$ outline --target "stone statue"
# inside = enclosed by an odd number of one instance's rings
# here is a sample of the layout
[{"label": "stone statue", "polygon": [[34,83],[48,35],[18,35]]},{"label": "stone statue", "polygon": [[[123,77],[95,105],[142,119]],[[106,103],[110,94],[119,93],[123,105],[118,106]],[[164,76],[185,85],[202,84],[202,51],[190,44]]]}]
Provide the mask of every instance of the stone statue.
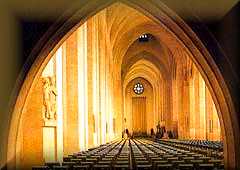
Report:
[{"label": "stone statue", "polygon": [[51,109],[51,113],[52,113],[50,117],[54,118],[55,119],[56,119],[57,103],[57,96],[56,81],[54,76],[52,77],[50,77],[50,83],[51,81],[50,85],[51,93],[50,93]]},{"label": "stone statue", "polygon": [[43,80],[43,104],[44,108],[43,111],[43,115],[44,119],[48,119],[52,120],[56,119],[56,98],[57,94],[55,84],[55,78],[53,77],[44,77]]}]

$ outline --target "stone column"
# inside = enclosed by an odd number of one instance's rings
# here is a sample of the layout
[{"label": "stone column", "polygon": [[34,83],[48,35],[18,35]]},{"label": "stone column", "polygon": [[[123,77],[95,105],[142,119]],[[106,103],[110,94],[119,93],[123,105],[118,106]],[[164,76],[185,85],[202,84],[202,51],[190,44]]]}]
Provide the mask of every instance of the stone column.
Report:
[{"label": "stone column", "polygon": [[77,46],[77,34],[75,31],[66,41],[66,58],[64,64],[63,62],[64,67],[63,71],[65,76],[64,75],[63,82],[63,87],[65,90],[65,98],[66,98],[64,106],[64,114],[63,116],[64,120],[63,125],[64,123],[64,155],[72,154],[74,152],[79,151],[79,141],[78,120],[78,67]]},{"label": "stone column", "polygon": [[178,131],[178,112],[179,114],[178,107],[179,107],[178,104],[179,106],[178,101],[178,86],[177,82],[176,77],[173,77],[172,84],[172,131],[173,129],[174,133],[177,133]]},{"label": "stone column", "polygon": [[184,138],[187,139],[189,138],[189,111],[190,99],[189,101],[190,96],[189,91],[189,80],[184,80],[183,91],[183,117],[182,115],[183,131],[184,131],[183,134]]},{"label": "stone column", "polygon": [[196,114],[195,109],[196,105],[195,100],[196,96],[195,95],[195,89],[194,76],[191,80],[190,78],[189,87],[189,93],[190,101],[189,99],[190,104],[189,102],[190,110],[190,114],[189,123],[190,133],[189,135],[190,139],[195,139],[196,121]]},{"label": "stone column", "polygon": [[205,94],[206,96],[205,89],[206,91],[205,87],[206,89],[205,83],[202,77],[199,72],[199,126],[200,124],[199,129],[199,139],[204,139],[202,140],[206,139],[206,101]]},{"label": "stone column", "polygon": [[206,119],[207,127],[207,139],[210,140],[220,140],[220,126],[218,117],[216,108],[211,95],[209,90],[208,90],[206,86],[206,108],[207,120]]},{"label": "stone column", "polygon": [[173,101],[172,94],[172,82],[171,78],[169,78],[166,83],[166,114],[165,112],[166,116],[166,129],[167,131],[172,130],[173,121],[172,110],[172,104],[173,106],[172,99]]},{"label": "stone column", "polygon": [[85,23],[80,27],[78,28],[77,33],[77,48],[78,68],[78,121],[79,135],[78,133],[79,140],[79,144],[80,150],[84,150],[88,149],[88,58],[87,37],[87,23]]},{"label": "stone column", "polygon": [[92,105],[93,112],[93,142],[94,146],[96,146],[100,144],[100,135],[99,116],[99,109],[100,98],[99,93],[100,95],[99,88],[99,49],[98,30],[98,18],[97,16],[93,16],[89,22],[93,25],[88,29],[93,33],[87,38],[92,40],[88,43],[90,44],[91,42],[91,46],[89,48],[90,50],[89,57],[92,58],[92,94],[93,100],[92,98],[93,106]]},{"label": "stone column", "polygon": [[213,106],[213,140],[222,140],[221,133],[221,131],[219,119],[215,105],[213,101],[212,100]]},{"label": "stone column", "polygon": [[199,72],[196,72],[194,82],[194,87],[195,103],[195,110],[194,108],[195,114],[195,135],[196,139],[199,139],[200,137],[200,109],[199,100],[200,102],[199,97],[199,76],[200,76]]},{"label": "stone column", "polygon": [[66,47],[65,43],[57,50],[56,55],[56,60],[55,64],[56,74],[56,111],[57,129],[57,136],[56,140],[57,150],[57,159],[59,162],[62,161],[63,157],[63,115],[64,111],[63,106],[64,101],[63,99],[64,95],[63,90],[63,61],[65,61],[66,55]]},{"label": "stone column", "polygon": [[205,100],[206,102],[206,139],[211,140],[213,140],[213,105],[214,107],[212,100],[209,90],[208,91],[207,87],[205,88],[206,92]]},{"label": "stone column", "polygon": [[184,104],[183,106],[184,91],[184,87],[182,75],[182,67],[179,62],[179,64],[177,68],[177,80],[178,86],[177,84],[178,92],[177,96],[178,108],[178,137],[180,138],[184,138],[184,110],[183,108]]},{"label": "stone column", "polygon": [[87,46],[88,52],[87,56],[88,56],[87,62],[88,66],[87,70],[88,74],[88,146],[90,147],[94,147],[94,141],[95,123],[95,116],[93,111],[94,103],[93,93],[94,93],[94,73],[93,67],[95,63],[94,64],[95,47],[95,35],[96,33],[93,20],[94,16],[93,18],[90,18],[87,22],[87,36],[88,34],[87,41]]},{"label": "stone column", "polygon": [[[101,122],[101,144],[106,142],[106,134],[107,130],[106,128],[107,120],[106,122],[107,114],[107,110],[106,106],[107,98],[106,94],[107,90],[106,69],[107,65],[106,64],[107,58],[106,53],[107,55],[106,48],[106,36],[107,32],[106,23],[106,11],[102,11],[99,15],[98,17],[99,27],[98,29],[99,33],[98,42],[99,40],[99,66],[100,88],[100,104]],[[101,25],[100,23],[101,21]]]}]

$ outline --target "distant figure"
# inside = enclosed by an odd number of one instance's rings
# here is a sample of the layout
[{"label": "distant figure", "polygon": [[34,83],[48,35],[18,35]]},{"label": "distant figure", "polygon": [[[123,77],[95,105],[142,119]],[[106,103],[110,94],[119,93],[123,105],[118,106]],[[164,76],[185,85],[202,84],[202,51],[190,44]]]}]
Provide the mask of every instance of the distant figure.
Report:
[{"label": "distant figure", "polygon": [[155,136],[154,130],[155,129],[151,128],[151,137],[154,138]]},{"label": "distant figure", "polygon": [[156,138],[159,138],[157,139],[161,138],[161,130],[160,121],[158,121],[158,123],[156,127],[157,131],[156,132]]},{"label": "distant figure", "polygon": [[124,139],[128,139],[129,137],[129,130],[128,129],[124,129],[122,133],[122,138]]},{"label": "distant figure", "polygon": [[151,128],[151,136],[155,135],[154,130],[155,129]]},{"label": "distant figure", "polygon": [[168,130],[168,135],[169,139],[173,139],[173,134],[171,130],[169,132]]},{"label": "distant figure", "polygon": [[129,137],[129,130],[127,128],[126,131],[127,137]]},{"label": "distant figure", "polygon": [[166,129],[164,125],[161,129],[162,129],[163,133],[167,132],[166,131]]},{"label": "distant figure", "polygon": [[176,131],[174,131],[172,132],[173,136],[174,139],[178,139],[178,135]]},{"label": "distant figure", "polygon": [[162,126],[159,130],[158,138],[162,138],[164,133],[163,130]]},{"label": "distant figure", "polygon": [[160,121],[158,121],[158,123],[156,127],[157,131],[156,133],[160,133],[161,126],[160,125]]},{"label": "distant figure", "polygon": [[166,131],[163,135],[162,139],[169,139],[168,133]]}]

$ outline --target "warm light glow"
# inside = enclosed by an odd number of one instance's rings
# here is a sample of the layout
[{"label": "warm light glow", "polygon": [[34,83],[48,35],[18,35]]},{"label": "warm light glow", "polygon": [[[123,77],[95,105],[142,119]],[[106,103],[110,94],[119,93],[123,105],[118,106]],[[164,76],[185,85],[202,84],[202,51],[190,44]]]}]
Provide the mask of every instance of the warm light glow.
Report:
[{"label": "warm light glow", "polygon": [[113,140],[114,138],[114,134],[113,119],[113,114],[112,103],[112,99],[110,95],[109,106],[110,106],[109,111],[110,115],[109,113],[109,132],[110,140]]},{"label": "warm light glow", "polygon": [[62,60],[63,50],[63,46],[62,46],[57,50],[56,55],[56,79],[57,97],[57,157],[58,161],[62,161],[63,155],[63,97],[62,99],[63,95],[63,73],[62,66],[63,68]]},{"label": "warm light glow", "polygon": [[96,30],[96,26],[94,23],[93,29],[94,34],[92,36],[96,37],[92,39],[92,47],[93,45],[92,51],[93,49],[92,55],[93,59],[93,63],[92,67],[93,67],[92,71],[93,83],[92,81],[93,97],[93,112],[95,119],[94,118],[95,124],[93,138],[94,141],[93,142],[94,146],[96,146],[100,144],[100,140],[99,125],[99,88],[99,62],[98,46],[99,45],[97,37],[98,37],[98,33]]},{"label": "warm light glow", "polygon": [[217,106],[213,105],[213,128],[215,131],[214,130],[214,135],[213,140],[222,140],[221,137],[221,131],[220,124],[217,112],[216,107]]},{"label": "warm light glow", "polygon": [[147,34],[144,34],[139,36],[140,39],[147,38],[148,37]]},{"label": "warm light glow", "polygon": [[200,110],[200,134],[199,138],[202,139],[206,139],[206,104],[205,95],[206,91],[205,93],[205,87],[206,89],[205,83],[202,77],[200,75],[199,77],[199,94]]},{"label": "warm light glow", "polygon": [[[55,161],[62,162],[63,157],[80,151],[85,151],[93,146],[98,146],[122,137],[123,130],[127,128],[131,136],[143,132],[150,135],[153,128],[155,135],[159,122],[162,129],[164,127],[167,133],[171,131],[176,138],[184,139],[218,140],[222,139],[217,111],[203,78],[192,60],[193,56],[172,34],[168,29],[131,8],[126,8],[118,3],[111,7],[111,6],[90,18],[73,33],[73,30],[66,35],[67,40],[57,49],[56,53],[52,51],[49,56],[55,53],[49,62],[38,60],[47,65],[39,65],[36,69],[45,67],[42,73],[36,73],[36,79],[41,82],[39,77],[43,78],[43,85],[37,82],[26,86],[30,90],[23,93],[22,101],[24,105],[20,110],[22,115],[17,140],[17,146],[14,152],[18,154],[16,162],[26,159],[24,153],[34,153],[37,158],[42,158],[46,161]],[[48,78],[56,78],[56,86],[46,87]],[[56,108],[56,120],[48,115]],[[120,15],[116,12],[126,11],[127,16]],[[32,120],[28,127],[25,122]],[[130,21],[137,22],[133,24],[127,22]],[[136,29],[136,26],[141,26],[141,29]],[[44,92],[40,87],[46,88]],[[196,49],[191,46],[191,50]],[[51,96],[49,100],[46,96]],[[28,139],[26,143],[23,139]]]},{"label": "warm light glow", "polygon": [[47,77],[56,75],[54,73],[55,68],[54,67],[54,62],[55,56],[53,56],[49,61],[47,65],[44,69],[42,73],[42,77]]},{"label": "warm light glow", "polygon": [[55,137],[55,128],[53,127],[44,127],[43,130],[43,157],[45,162],[49,162],[53,161],[52,162],[56,161],[55,158],[56,160],[55,156],[56,150],[55,142],[56,144]]},{"label": "warm light glow", "polygon": [[189,125],[190,129],[190,139],[195,139],[196,135],[196,131],[195,127],[196,123],[195,121],[196,117],[195,106],[196,108],[195,97],[196,97],[195,94],[194,79],[191,79],[189,83],[189,93],[190,101],[189,99],[190,104],[189,102],[190,110],[190,123],[189,121],[190,127]]},{"label": "warm light glow", "polygon": [[79,144],[80,150],[86,150],[88,147],[88,96],[87,98],[88,94],[87,92],[88,88],[87,82],[88,84],[87,73],[87,25],[85,22],[85,24],[81,26],[78,30],[78,39],[77,43],[78,51],[78,109],[79,115],[78,114],[79,129]]}]

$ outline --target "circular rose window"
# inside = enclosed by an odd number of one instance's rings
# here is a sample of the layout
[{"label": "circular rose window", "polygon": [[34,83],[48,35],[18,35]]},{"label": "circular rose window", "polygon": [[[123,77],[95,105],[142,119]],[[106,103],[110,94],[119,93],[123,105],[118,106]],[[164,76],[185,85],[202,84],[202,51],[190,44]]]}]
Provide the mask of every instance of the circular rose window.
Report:
[{"label": "circular rose window", "polygon": [[136,83],[138,84],[135,84],[133,89],[136,94],[142,94],[144,90],[144,88],[142,84],[140,83]]}]

